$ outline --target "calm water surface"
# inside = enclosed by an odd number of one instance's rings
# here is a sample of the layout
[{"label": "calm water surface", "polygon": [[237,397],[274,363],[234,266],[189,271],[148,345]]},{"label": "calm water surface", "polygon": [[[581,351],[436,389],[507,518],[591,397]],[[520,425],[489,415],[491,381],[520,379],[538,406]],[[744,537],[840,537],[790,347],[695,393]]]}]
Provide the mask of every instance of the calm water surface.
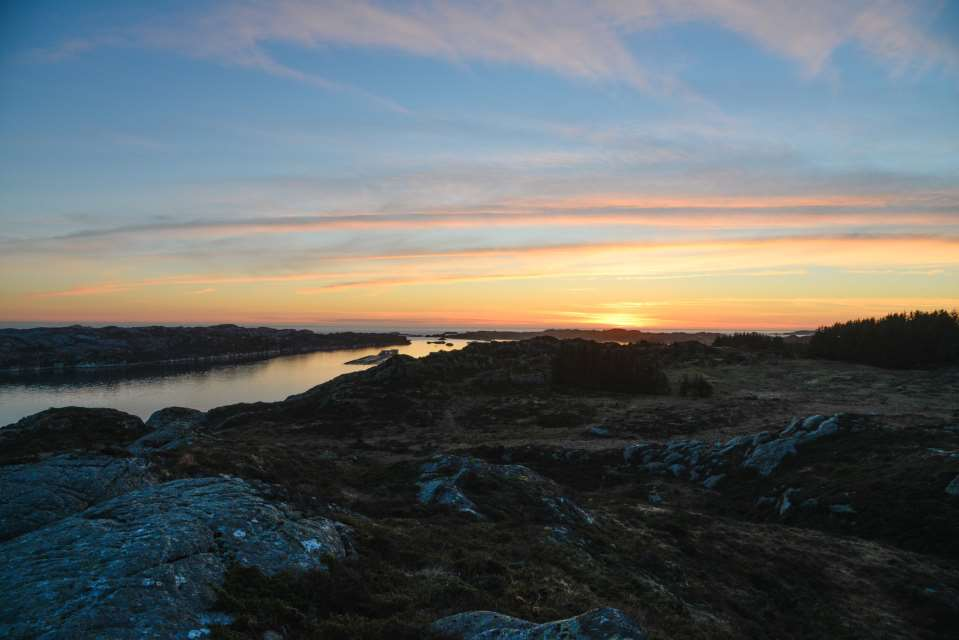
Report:
[{"label": "calm water surface", "polygon": [[[52,407],[73,406],[116,408],[146,418],[155,410],[169,406],[184,406],[204,410],[232,403],[281,400],[345,373],[363,370],[369,366],[345,365],[346,361],[380,352],[380,348],[331,351],[279,357],[263,361],[205,367],[143,367],[63,372],[0,377],[0,427],[23,417]],[[467,344],[462,340],[450,340],[455,347],[431,344],[424,338],[410,338],[412,345],[390,347],[417,358],[437,350],[451,350]]]}]

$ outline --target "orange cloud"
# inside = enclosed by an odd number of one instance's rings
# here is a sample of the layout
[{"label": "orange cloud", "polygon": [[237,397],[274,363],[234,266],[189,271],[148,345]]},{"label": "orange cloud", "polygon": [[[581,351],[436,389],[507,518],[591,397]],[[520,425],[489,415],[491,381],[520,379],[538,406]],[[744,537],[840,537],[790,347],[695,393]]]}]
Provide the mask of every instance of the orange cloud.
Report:
[{"label": "orange cloud", "polygon": [[[664,329],[693,329],[738,330],[753,328],[778,330],[814,329],[824,324],[862,317],[878,316],[897,311],[921,309],[956,308],[959,304],[959,298],[899,297],[797,297],[705,298],[675,299],[644,302],[629,302],[611,303],[602,306],[620,310],[597,309],[580,311],[553,311],[554,316],[570,319],[576,324]],[[636,315],[633,309],[645,308],[642,315]]]},{"label": "orange cloud", "polygon": [[[781,275],[790,269],[811,266],[866,269],[902,267],[932,269],[959,263],[959,238],[922,235],[787,236],[752,238],[569,244],[441,250],[424,252],[342,256],[326,259],[335,263],[352,262],[357,268],[344,270],[262,275],[194,275],[86,285],[63,290],[34,293],[33,297],[46,298],[120,293],[135,288],[163,286],[308,282],[324,283],[317,287],[300,289],[300,294],[366,287],[400,286],[432,283],[570,277],[693,277],[735,271]],[[404,267],[393,265],[388,271],[369,270],[367,265],[373,262],[411,263]],[[529,267],[524,266],[524,260],[533,260]]]},{"label": "orange cloud", "polygon": [[301,233],[315,231],[458,229],[497,227],[547,227],[636,226],[670,229],[763,229],[883,226],[959,226],[959,196],[935,193],[922,195],[787,197],[685,197],[675,198],[605,195],[581,196],[547,200],[520,200],[467,209],[429,210],[406,214],[360,212],[222,221],[197,221],[84,231],[45,240],[69,243],[108,236],[166,236],[192,238]]},{"label": "orange cloud", "polygon": [[594,194],[558,199],[527,199],[511,201],[506,205],[555,209],[603,209],[618,208],[641,209],[767,209],[823,207],[884,207],[907,201],[906,197],[895,195],[867,196],[851,195],[801,196],[741,196],[735,197],[691,196],[669,197],[626,194]]}]

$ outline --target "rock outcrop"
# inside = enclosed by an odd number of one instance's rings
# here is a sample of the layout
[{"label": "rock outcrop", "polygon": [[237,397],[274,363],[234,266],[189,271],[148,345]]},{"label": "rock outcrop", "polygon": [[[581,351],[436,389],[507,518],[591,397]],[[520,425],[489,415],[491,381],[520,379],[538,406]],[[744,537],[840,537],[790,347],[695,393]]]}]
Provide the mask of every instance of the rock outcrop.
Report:
[{"label": "rock outcrop", "polygon": [[41,637],[49,640],[82,638],[111,640],[197,638],[209,633],[208,625],[228,622],[228,618],[209,611],[215,600],[215,587],[221,584],[227,567],[234,562],[272,574],[280,571],[324,568],[328,558],[342,558],[348,555],[342,525],[323,518],[303,519],[283,506],[265,501],[248,482],[235,478],[215,477],[172,481],[135,490],[47,526],[0,544],[0,638],[21,639]]},{"label": "rock outcrop", "polygon": [[193,435],[196,430],[204,421],[206,417],[205,413],[194,409],[179,407],[169,407],[154,412],[147,421],[145,425],[153,431],[140,438],[128,448],[130,452],[136,455],[147,455],[154,452],[175,450],[191,444]]},{"label": "rock outcrop", "polygon": [[760,475],[768,476],[779,466],[786,457],[796,454],[800,446],[819,439],[836,434],[839,430],[840,415],[827,418],[816,415],[802,419],[794,418],[788,427],[781,432],[778,438],[758,445],[751,450],[742,463],[742,467],[755,469]]},{"label": "rock outcrop", "polygon": [[148,428],[139,417],[113,409],[66,407],[49,409],[26,417],[13,424],[0,429],[0,464],[15,462],[26,462],[48,454],[79,450],[83,451],[120,450],[148,432]]},{"label": "rock outcrop", "polygon": [[481,611],[461,613],[437,620],[432,626],[433,632],[462,640],[645,640],[648,636],[641,626],[620,610],[602,607],[568,619],[539,624],[493,612]]},{"label": "rock outcrop", "polygon": [[[423,465],[418,482],[418,500],[423,505],[439,505],[477,519],[520,516],[547,523],[576,524],[593,524],[595,517],[564,494],[558,484],[527,467],[515,464],[496,465],[477,458],[450,455],[442,455]],[[514,510],[505,513],[504,507]]]},{"label": "rock outcrop", "polygon": [[627,446],[623,452],[624,461],[649,473],[658,474],[670,473],[674,476],[701,482],[708,489],[718,488],[730,469],[737,467],[754,471],[765,478],[774,473],[787,458],[797,455],[801,448],[820,439],[833,436],[843,431],[851,432],[860,430],[864,417],[841,414],[830,417],[814,416],[793,419],[788,426],[775,436],[766,431],[753,434],[736,436],[724,442],[718,441],[711,444],[698,440],[673,440],[663,445],[651,443],[638,443]]},{"label": "rock outcrop", "polygon": [[946,487],[945,491],[948,495],[955,496],[959,496],[959,475],[957,475]]},{"label": "rock outcrop", "polygon": [[0,495],[4,496],[0,504],[0,541],[20,535],[84,510],[91,506],[147,485],[150,480],[145,462],[135,458],[118,458],[102,455],[83,455],[63,454],[32,464],[0,466]]}]

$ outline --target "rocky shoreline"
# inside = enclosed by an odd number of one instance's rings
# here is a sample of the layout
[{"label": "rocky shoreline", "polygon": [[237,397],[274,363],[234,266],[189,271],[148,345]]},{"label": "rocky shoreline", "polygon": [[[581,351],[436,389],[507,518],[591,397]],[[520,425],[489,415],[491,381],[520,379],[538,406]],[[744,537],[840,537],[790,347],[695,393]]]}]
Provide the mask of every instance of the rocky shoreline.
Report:
[{"label": "rocky shoreline", "polygon": [[[280,402],[238,404],[203,412],[177,406],[158,411],[146,421],[112,409],[54,408],[0,429],[0,636],[12,638],[205,638],[270,640],[300,638],[569,639],[632,638],[948,638],[959,620],[959,410],[953,394],[959,371],[894,372],[805,361],[745,360],[735,350],[677,345],[624,348],[623,353],[660,363],[672,381],[696,369],[717,389],[711,398],[616,393],[558,385],[551,375],[560,342],[544,340],[482,344],[416,359],[399,355],[365,371],[348,374]],[[887,411],[873,411],[871,401],[896,401]],[[868,389],[857,396],[847,385],[851,378]]]},{"label": "rocky shoreline", "polygon": [[0,329],[0,374],[12,375],[61,370],[123,368],[146,366],[206,365],[219,363],[256,361],[280,356],[325,351],[410,344],[406,337],[397,333],[342,333],[320,334],[307,330],[260,328],[246,328],[233,325],[219,325],[208,327],[111,327],[97,328],[78,326],[55,328],[17,329]]}]

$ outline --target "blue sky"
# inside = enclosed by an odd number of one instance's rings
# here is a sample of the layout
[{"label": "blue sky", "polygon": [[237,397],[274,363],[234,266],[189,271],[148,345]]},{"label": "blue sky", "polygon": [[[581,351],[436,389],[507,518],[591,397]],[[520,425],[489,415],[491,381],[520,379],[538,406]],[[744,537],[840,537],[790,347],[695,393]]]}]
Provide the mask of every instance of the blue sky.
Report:
[{"label": "blue sky", "polygon": [[959,206],[959,2],[765,2],[727,0],[570,2],[8,2],[0,10],[0,306],[8,321],[215,321],[524,326],[571,324],[803,326],[868,313],[957,304]]}]

